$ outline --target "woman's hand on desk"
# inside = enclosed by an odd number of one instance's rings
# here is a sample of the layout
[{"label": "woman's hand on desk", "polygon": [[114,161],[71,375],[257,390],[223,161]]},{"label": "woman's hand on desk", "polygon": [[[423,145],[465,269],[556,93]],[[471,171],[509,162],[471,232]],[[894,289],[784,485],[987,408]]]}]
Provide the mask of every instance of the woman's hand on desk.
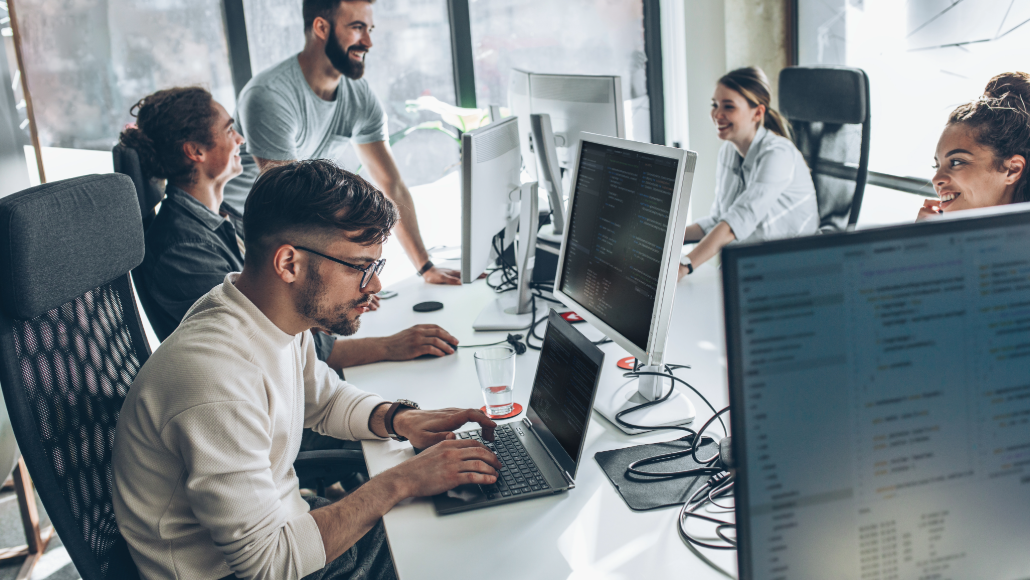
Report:
[{"label": "woman's hand on desk", "polygon": [[678,280],[681,280],[690,273],[690,269],[687,267],[683,265],[679,265],[678,276]]},{"label": "woman's hand on desk", "polygon": [[426,410],[404,409],[398,411],[393,420],[394,429],[397,434],[409,439],[414,447],[420,449],[426,449],[442,441],[457,439],[453,431],[470,422],[478,423],[482,427],[483,437],[489,441],[493,441],[496,424],[480,411],[475,409],[466,409],[449,408],[436,410]]}]

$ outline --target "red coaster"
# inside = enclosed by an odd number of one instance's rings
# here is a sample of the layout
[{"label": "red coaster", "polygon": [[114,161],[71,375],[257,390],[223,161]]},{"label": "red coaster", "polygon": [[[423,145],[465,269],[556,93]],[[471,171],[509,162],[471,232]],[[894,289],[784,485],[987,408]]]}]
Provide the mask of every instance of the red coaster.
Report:
[{"label": "red coaster", "polygon": [[522,413],[523,408],[519,403],[514,403],[512,412],[508,414],[501,416],[492,416],[486,413],[486,407],[484,406],[479,409],[485,414],[491,419],[504,419],[514,417]]},{"label": "red coaster", "polygon": [[565,321],[571,324],[582,322],[586,320],[574,312],[570,311],[560,314],[560,315]]},{"label": "red coaster", "polygon": [[618,368],[626,370],[633,371],[635,362],[636,361],[635,357],[631,356],[619,360],[617,363]]}]

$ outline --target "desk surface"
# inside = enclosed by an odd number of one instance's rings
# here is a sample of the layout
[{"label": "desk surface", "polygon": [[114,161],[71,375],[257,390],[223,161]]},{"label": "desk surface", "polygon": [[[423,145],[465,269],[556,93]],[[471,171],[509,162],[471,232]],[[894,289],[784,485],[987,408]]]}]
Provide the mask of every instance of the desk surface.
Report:
[{"label": "desk surface", "polygon": [[[591,417],[583,459],[575,478],[576,488],[566,493],[447,516],[437,516],[430,499],[410,499],[398,505],[383,518],[399,576],[403,580],[462,577],[466,565],[488,570],[490,580],[525,578],[726,578],[725,570],[735,574],[735,552],[702,551],[710,564],[686,547],[675,530],[677,507],[636,513],[628,508],[593,458],[596,452],[673,439],[679,436],[670,432],[628,436],[594,411]],[[692,366],[676,373],[706,396],[717,409],[728,404],[720,284],[717,270],[706,266],[678,284],[667,362]],[[463,344],[483,344],[505,339],[506,332],[473,332],[472,323],[482,307],[497,296],[481,281],[461,287],[432,286],[414,277],[391,286],[399,295],[383,302],[379,311],[365,314],[357,337],[391,334],[414,324],[433,323],[444,327]],[[346,369],[348,381],[388,399],[410,398],[426,408],[483,406],[473,361],[473,347],[443,358],[368,365]],[[370,474],[377,474],[414,455],[410,444],[388,441],[363,443]],[[539,354],[532,350],[518,357],[514,400],[526,406]],[[628,354],[616,344],[606,344],[604,366],[598,398],[627,381],[614,363]],[[412,304],[428,300],[441,301],[445,308],[433,313],[413,313]],[[698,412],[693,426],[699,427],[713,412],[693,394],[689,395]],[[601,333],[584,322],[575,326],[593,341],[602,337]]]}]

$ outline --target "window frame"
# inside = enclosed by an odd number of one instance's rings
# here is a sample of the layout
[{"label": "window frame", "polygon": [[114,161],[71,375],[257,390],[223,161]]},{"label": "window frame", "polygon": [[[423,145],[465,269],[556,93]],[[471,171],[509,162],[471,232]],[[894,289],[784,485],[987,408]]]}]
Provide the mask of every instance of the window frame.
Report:
[{"label": "window frame", "polygon": [[[651,143],[665,145],[664,86],[661,49],[660,0],[641,0],[643,4],[645,53],[647,60],[645,72],[650,108]],[[451,36],[452,58],[457,106],[475,108],[477,104],[475,85],[469,0],[447,0],[447,5]],[[237,96],[252,76],[252,72],[244,11],[243,0],[221,0],[233,83]]]}]

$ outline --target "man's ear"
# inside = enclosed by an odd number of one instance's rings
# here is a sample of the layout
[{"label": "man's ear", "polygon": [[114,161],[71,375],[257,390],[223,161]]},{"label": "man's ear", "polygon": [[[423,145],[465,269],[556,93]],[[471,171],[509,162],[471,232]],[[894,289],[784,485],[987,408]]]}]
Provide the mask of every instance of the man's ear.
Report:
[{"label": "man's ear", "polygon": [[183,153],[189,160],[195,163],[203,163],[205,154],[205,152],[199,144],[192,142],[187,142],[183,144]]},{"label": "man's ear", "polygon": [[277,249],[273,255],[273,269],[277,276],[285,282],[291,284],[298,280],[305,257],[293,246],[288,244],[283,244]]},{"label": "man's ear", "polygon": [[323,42],[327,41],[330,35],[332,27],[330,21],[320,16],[315,18],[312,24],[312,34],[319,40]]},{"label": "man's ear", "polygon": [[1009,185],[1017,183],[1023,175],[1026,170],[1026,158],[1021,155],[1014,155],[1006,161],[1004,167],[1007,173],[1005,183]]}]

